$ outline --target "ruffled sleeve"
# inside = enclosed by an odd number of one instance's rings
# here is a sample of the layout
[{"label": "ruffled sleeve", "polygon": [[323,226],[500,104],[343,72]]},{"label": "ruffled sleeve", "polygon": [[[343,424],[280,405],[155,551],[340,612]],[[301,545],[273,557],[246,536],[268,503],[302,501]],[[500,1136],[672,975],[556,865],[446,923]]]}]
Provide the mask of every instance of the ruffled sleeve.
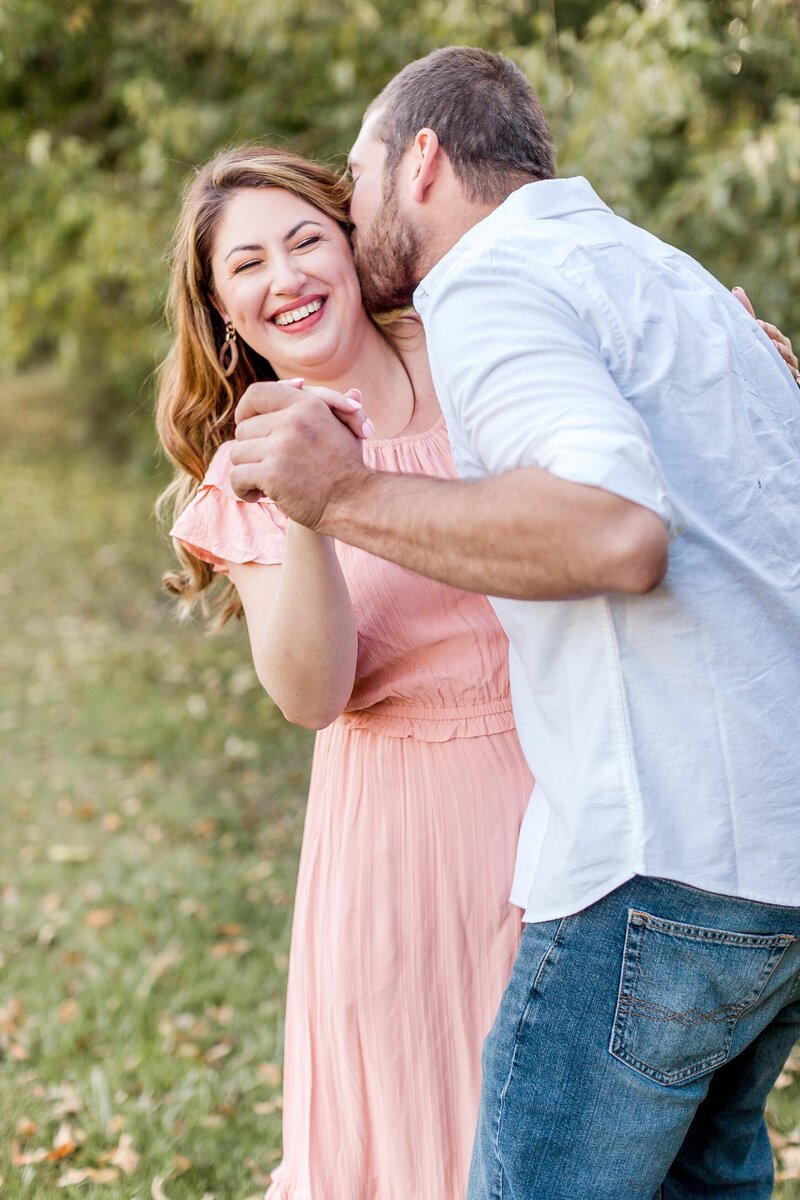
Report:
[{"label": "ruffled sleeve", "polygon": [[214,565],[218,571],[224,571],[226,563],[254,563],[273,566],[282,562],[287,519],[273,502],[265,498],[255,502],[243,502],[234,493],[230,484],[231,459],[230,454],[232,442],[226,442],[219,447],[195,496],[178,518],[169,535],[181,541],[188,551],[197,557]]}]

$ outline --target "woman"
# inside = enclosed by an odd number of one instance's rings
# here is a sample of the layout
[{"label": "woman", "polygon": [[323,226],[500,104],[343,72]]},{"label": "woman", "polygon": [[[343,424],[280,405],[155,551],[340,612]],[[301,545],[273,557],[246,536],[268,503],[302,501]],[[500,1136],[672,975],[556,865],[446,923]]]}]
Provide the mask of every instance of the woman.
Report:
[{"label": "woman", "polygon": [[[363,310],[348,241],[347,187],[330,172],[283,152],[255,148],[222,155],[201,172],[187,194],[175,242],[170,308],[177,336],[162,378],[157,426],[178,473],[169,494],[177,519],[172,531],[184,569],[169,576],[169,586],[189,604],[202,597],[217,574],[231,580],[215,603],[221,619],[243,607],[259,679],[290,720],[318,729],[296,899],[287,1004],[284,1103],[284,1158],[269,1194],[272,1200],[460,1200],[464,1194],[479,1094],[481,1042],[494,1016],[518,945],[519,915],[507,901],[518,827],[533,784],[513,731],[504,638],[485,598],[446,587],[292,524],[266,499],[250,506],[236,500],[227,482],[235,403],[251,381],[297,378],[341,392],[356,383],[375,431],[364,443],[365,458],[381,470],[453,474],[444,426],[431,383],[419,324],[408,316],[381,330]],[[340,417],[360,428],[362,411],[354,399]]]}]

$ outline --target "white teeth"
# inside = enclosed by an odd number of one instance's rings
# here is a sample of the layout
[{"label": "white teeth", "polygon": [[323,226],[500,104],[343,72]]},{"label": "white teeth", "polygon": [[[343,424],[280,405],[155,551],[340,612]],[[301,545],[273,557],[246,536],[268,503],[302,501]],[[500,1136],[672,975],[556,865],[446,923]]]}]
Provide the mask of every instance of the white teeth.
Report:
[{"label": "white teeth", "polygon": [[283,326],[296,322],[318,311],[322,306],[323,301],[320,298],[307,305],[299,307],[298,309],[283,313],[274,318],[276,325]]}]

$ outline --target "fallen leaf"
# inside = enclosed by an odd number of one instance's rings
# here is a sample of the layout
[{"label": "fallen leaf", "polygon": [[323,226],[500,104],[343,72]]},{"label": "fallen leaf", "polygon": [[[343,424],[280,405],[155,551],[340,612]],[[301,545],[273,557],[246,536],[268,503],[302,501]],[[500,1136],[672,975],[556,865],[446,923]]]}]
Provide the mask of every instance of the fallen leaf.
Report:
[{"label": "fallen leaf", "polygon": [[27,1117],[21,1117],[17,1123],[16,1129],[18,1134],[23,1137],[27,1137],[34,1136],[38,1131],[38,1125],[31,1119]]},{"label": "fallen leaf", "polygon": [[118,1171],[112,1168],[70,1168],[59,1177],[57,1187],[63,1187],[76,1186],[88,1182],[100,1184],[112,1184],[117,1182],[120,1177]]},{"label": "fallen leaf", "polygon": [[57,864],[78,864],[88,862],[93,856],[92,848],[86,845],[78,844],[54,844],[48,847],[47,856],[50,861]]},{"label": "fallen leaf", "polygon": [[115,914],[112,910],[104,908],[97,908],[91,910],[86,914],[85,923],[89,928],[97,930],[105,928],[113,922],[115,918]]},{"label": "fallen leaf", "polygon": [[122,1170],[125,1175],[130,1175],[135,1171],[140,1160],[140,1156],[133,1147],[132,1140],[129,1135],[123,1134],[116,1149],[109,1155],[103,1157],[103,1161],[107,1161]]},{"label": "fallen leaf", "polygon": [[227,1040],[225,1040],[213,1046],[206,1051],[205,1058],[207,1062],[215,1062],[220,1060],[230,1054],[233,1049],[233,1043]]},{"label": "fallen leaf", "polygon": [[217,926],[217,933],[222,936],[227,936],[234,937],[245,932],[245,928],[242,924],[235,922],[225,922]]},{"label": "fallen leaf", "polygon": [[258,1103],[253,1106],[253,1113],[260,1116],[271,1115],[282,1108],[282,1097],[277,1097],[268,1101]]},{"label": "fallen leaf", "polygon": [[21,1152],[19,1144],[16,1140],[12,1138],[10,1158],[12,1165],[17,1166],[24,1166],[39,1163],[45,1161],[48,1153],[46,1149],[41,1147],[29,1152]]},{"label": "fallen leaf", "polygon": [[46,1161],[51,1162],[57,1162],[69,1157],[79,1149],[78,1143],[73,1141],[68,1141],[56,1146],[46,1154]]},{"label": "fallen leaf", "polygon": [[72,997],[59,1005],[57,1010],[58,1018],[61,1023],[69,1023],[75,1019],[78,1014],[79,1008],[77,1001]]},{"label": "fallen leaf", "polygon": [[24,1015],[24,1009],[20,998],[12,995],[0,1009],[0,1028],[3,1032],[10,1033],[15,1032]]},{"label": "fallen leaf", "polygon": [[219,1006],[209,1005],[206,1010],[208,1016],[213,1020],[220,1024],[229,1024],[235,1015],[234,1007],[228,1004]]},{"label": "fallen leaf", "polygon": [[268,1062],[258,1064],[257,1073],[260,1081],[270,1087],[276,1087],[280,1084],[282,1076],[281,1068],[275,1064]]},{"label": "fallen leaf", "polygon": [[76,1089],[70,1083],[49,1089],[46,1098],[57,1101],[53,1109],[53,1116],[59,1116],[74,1115],[80,1112],[83,1106],[81,1099]]},{"label": "fallen leaf", "polygon": [[793,1179],[800,1177],[800,1146],[786,1146],[779,1153],[780,1166],[783,1172],[791,1172],[787,1177],[784,1173],[784,1179],[789,1178]]},{"label": "fallen leaf", "polygon": [[191,1042],[182,1042],[177,1047],[174,1052],[177,1057],[193,1059],[201,1057],[201,1051],[199,1046]]},{"label": "fallen leaf", "polygon": [[122,820],[119,814],[115,812],[109,812],[104,815],[101,821],[101,827],[106,832],[115,832],[119,830],[122,824]]}]

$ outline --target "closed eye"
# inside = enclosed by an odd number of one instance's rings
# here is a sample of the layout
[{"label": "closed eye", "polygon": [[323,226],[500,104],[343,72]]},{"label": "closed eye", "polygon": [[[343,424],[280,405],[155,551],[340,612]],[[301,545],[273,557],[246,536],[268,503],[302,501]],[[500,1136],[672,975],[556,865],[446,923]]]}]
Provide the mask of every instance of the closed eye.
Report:
[{"label": "closed eye", "polygon": [[322,235],[312,235],[297,243],[293,249],[300,250],[312,247],[322,240]]},{"label": "closed eye", "polygon": [[248,261],[238,265],[235,267],[232,273],[236,275],[254,266],[260,265],[261,260],[248,260]]}]

